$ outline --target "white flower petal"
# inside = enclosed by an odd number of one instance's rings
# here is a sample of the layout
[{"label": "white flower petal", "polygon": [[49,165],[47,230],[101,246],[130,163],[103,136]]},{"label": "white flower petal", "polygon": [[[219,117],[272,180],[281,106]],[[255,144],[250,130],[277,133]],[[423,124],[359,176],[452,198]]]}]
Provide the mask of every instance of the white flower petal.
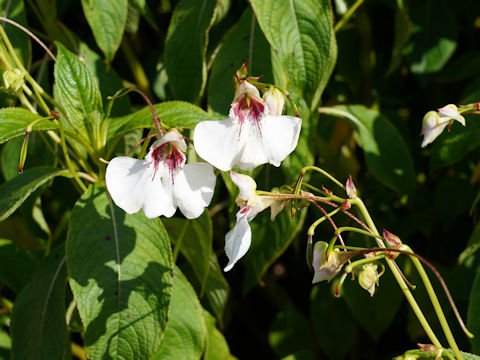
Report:
[{"label": "white flower petal", "polygon": [[239,194],[237,198],[247,202],[250,206],[255,201],[257,197],[255,192],[257,187],[256,183],[253,178],[247,175],[241,174],[231,171],[230,170],[230,175],[233,182],[239,189]]},{"label": "white flower petal", "polygon": [[208,206],[213,196],[216,180],[216,176],[214,175],[212,166],[206,163],[192,163],[184,166],[183,171],[178,172],[174,179],[173,192],[173,198],[175,203],[180,209],[184,216],[190,219],[196,218],[200,216],[204,210],[204,208]]},{"label": "white flower petal", "polygon": [[443,131],[446,126],[447,126],[448,122],[444,122],[432,128],[430,128],[423,133],[424,137],[423,141],[422,142],[421,147],[424,147],[433,142]]},{"label": "white flower petal", "polygon": [[248,223],[247,219],[247,215],[248,211],[244,211],[248,208],[242,208],[237,214],[237,221],[235,227],[226,234],[225,239],[225,252],[229,260],[228,264],[224,269],[225,272],[230,270],[240,258],[242,258],[248,250],[250,246],[251,242],[251,229]]},{"label": "white flower petal", "polygon": [[147,217],[152,218],[160,216],[170,217],[174,215],[176,208],[173,199],[171,178],[169,174],[169,170],[163,164],[159,164],[154,179],[152,176],[146,183],[145,189],[146,193],[144,203],[142,207],[144,212]]},{"label": "white flower petal", "polygon": [[217,168],[223,171],[228,171],[234,166],[241,154],[245,145],[245,137],[239,135],[240,129],[239,125],[230,119],[216,121],[203,121],[196,125],[194,132],[194,146],[199,156]]},{"label": "white flower petal", "polygon": [[278,167],[283,160],[296,148],[301,128],[301,119],[299,118],[288,116],[266,116],[261,120],[262,138],[264,151],[267,158],[267,162]]},{"label": "white flower petal", "polygon": [[186,143],[183,136],[179,133],[177,129],[173,128],[173,129],[169,131],[169,132],[162,136],[156,141],[153,143],[150,149],[153,150],[158,147],[164,144],[169,142],[173,142],[175,146],[181,150],[181,151],[186,152],[187,148]]},{"label": "white flower petal", "polygon": [[146,195],[146,184],[150,177],[147,165],[143,161],[128,157],[116,157],[110,161],[107,167],[105,176],[107,188],[115,204],[129,214],[137,213],[142,207],[144,199]]}]

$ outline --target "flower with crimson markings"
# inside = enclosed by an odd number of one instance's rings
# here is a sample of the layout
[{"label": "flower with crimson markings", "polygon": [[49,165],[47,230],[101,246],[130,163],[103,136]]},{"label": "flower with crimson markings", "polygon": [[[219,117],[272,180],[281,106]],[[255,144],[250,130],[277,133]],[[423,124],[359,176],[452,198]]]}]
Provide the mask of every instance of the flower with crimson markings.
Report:
[{"label": "flower with crimson markings", "polygon": [[236,166],[245,170],[252,169],[264,163],[269,163],[278,167],[283,160],[294,150],[297,144],[301,127],[301,118],[281,115],[283,104],[283,95],[276,89],[267,91],[262,99],[257,88],[246,80],[240,80],[229,114],[229,119],[217,121],[203,121],[196,125],[194,133],[194,142],[197,153],[205,160],[222,171],[227,171]]},{"label": "flower with crimson markings", "polygon": [[235,264],[238,260],[244,256],[250,247],[252,234],[249,222],[260,212],[268,207],[272,207],[272,219],[277,215],[279,210],[281,210],[281,206],[278,207],[274,205],[283,203],[283,199],[272,196],[256,194],[256,183],[252,178],[246,175],[240,174],[230,171],[231,180],[239,187],[239,194],[236,199],[236,203],[240,206],[240,210],[236,213],[236,223],[233,229],[228,232],[225,237],[225,252],[230,261],[224,269],[224,271],[229,271]]},{"label": "flower with crimson markings", "polygon": [[131,215],[142,209],[147,217],[152,218],[159,216],[172,217],[178,207],[185,217],[190,219],[198,217],[209,204],[213,196],[216,179],[212,166],[206,163],[197,163],[185,164],[186,158],[184,154],[187,148],[184,138],[177,130],[173,129],[153,143],[148,153],[143,160],[139,160],[123,156],[112,159],[107,167],[106,174],[106,184],[109,192],[115,204]]}]

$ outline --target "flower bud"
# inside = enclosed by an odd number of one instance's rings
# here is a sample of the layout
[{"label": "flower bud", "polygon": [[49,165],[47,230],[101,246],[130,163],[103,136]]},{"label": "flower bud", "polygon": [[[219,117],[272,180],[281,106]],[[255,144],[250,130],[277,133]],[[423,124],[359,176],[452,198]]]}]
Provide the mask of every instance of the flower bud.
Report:
[{"label": "flower bud", "polygon": [[376,284],[378,287],[378,282],[380,277],[377,270],[377,265],[370,263],[362,266],[362,270],[359,274],[358,281],[361,287],[368,291],[370,293],[370,297],[374,295]]},{"label": "flower bud", "polygon": [[327,258],[327,253],[328,243],[321,241],[315,243],[313,251],[313,259],[312,264],[314,271],[314,277],[311,284],[326,280],[329,282],[339,273],[341,269],[344,264],[353,254],[335,249],[328,256],[328,261]]},{"label": "flower bud", "polygon": [[390,247],[397,249],[402,245],[402,242],[398,236],[392,233],[385,229],[383,229],[383,236],[388,244],[390,245]]},{"label": "flower bud", "polygon": [[3,78],[6,88],[9,90],[16,92],[20,90],[24,84],[24,77],[22,72],[18,69],[13,69],[9,70],[6,70],[3,74]]},{"label": "flower bud", "polygon": [[283,110],[284,104],[284,97],[281,91],[276,88],[270,88],[269,90],[264,93],[263,98],[264,102],[266,103],[271,115],[276,116],[281,116]]},{"label": "flower bud", "polygon": [[447,125],[451,126],[455,120],[459,122],[465,127],[465,121],[464,117],[460,114],[456,105],[452,104],[449,104],[444,107],[437,110],[439,111],[430,111],[426,113],[423,119],[422,124],[422,129],[421,133],[424,137],[423,141],[421,146],[424,147],[434,141],[443,131]]},{"label": "flower bud", "polygon": [[350,175],[346,183],[346,192],[349,199],[353,199],[357,197],[357,191],[352,179],[351,175]]}]

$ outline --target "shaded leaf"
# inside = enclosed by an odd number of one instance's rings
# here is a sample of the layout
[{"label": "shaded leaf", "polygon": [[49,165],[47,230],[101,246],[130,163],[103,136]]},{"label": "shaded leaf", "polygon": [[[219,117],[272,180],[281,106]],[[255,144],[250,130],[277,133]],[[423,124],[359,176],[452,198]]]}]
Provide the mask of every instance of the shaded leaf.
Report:
[{"label": "shaded leaf", "polygon": [[82,0],[82,5],[85,16],[91,28],[98,46],[104,53],[107,60],[111,62],[121,42],[126,22],[128,1],[126,0]]},{"label": "shaded leaf", "polygon": [[90,72],[87,66],[74,54],[69,51],[61,44],[57,42],[58,54],[54,69],[54,76],[55,80],[54,93],[55,100],[63,107],[68,123],[64,122],[86,139],[95,147],[100,148],[104,135],[100,133],[103,113],[103,109],[101,95],[96,80]]},{"label": "shaded leaf", "polygon": [[38,187],[57,176],[69,176],[68,170],[61,170],[50,167],[33,167],[26,170],[21,174],[6,182],[0,186],[0,221],[2,221],[9,217]]},{"label": "shaded leaf", "polygon": [[18,294],[30,280],[35,266],[36,265],[34,259],[10,240],[4,239],[0,239],[0,282],[6,285]]},{"label": "shaded leaf", "polygon": [[213,64],[209,82],[208,97],[208,103],[211,109],[218,113],[227,115],[229,111],[231,103],[234,97],[233,77],[237,69],[241,66],[243,62],[248,61],[248,66],[249,74],[253,76],[258,76],[262,75],[261,81],[267,83],[273,82],[273,75],[272,71],[269,46],[254,17],[250,8],[247,8],[238,22],[228,34],[225,38],[225,42],[216,56]]},{"label": "shaded leaf", "polygon": [[[198,122],[208,120],[212,120],[211,116],[200,108],[192,104],[181,101],[169,101],[154,105],[155,110],[164,124],[171,127],[181,127],[189,129],[193,129]],[[109,138],[131,131],[138,128],[149,128],[153,126],[153,114],[148,106],[132,114],[121,117],[110,119],[108,134]]]},{"label": "shaded leaf", "polygon": [[[25,109],[19,108],[2,108],[0,111],[0,143],[2,143],[18,136],[24,135],[28,126],[33,122],[42,118],[42,116],[33,113]],[[37,122],[32,128],[33,131],[44,131],[57,129],[58,127],[53,121],[45,119]]]},{"label": "shaded leaf", "polygon": [[168,324],[163,338],[158,351],[154,354],[153,359],[200,359],[205,347],[207,339],[207,330],[202,308],[195,292],[179,268],[175,266]]},{"label": "shaded leaf", "polygon": [[[474,334],[480,334],[480,271],[477,270],[477,273],[474,280],[472,287],[468,309],[467,318],[467,328]],[[476,337],[469,340],[472,346],[473,352],[478,353],[480,352],[480,339],[477,335]]]},{"label": "shaded leaf", "polygon": [[216,1],[212,0],[181,0],[175,9],[169,27],[165,47],[165,64],[169,82],[174,98],[194,102],[205,86],[206,80],[206,49],[208,41],[208,33],[213,18]]},{"label": "shaded leaf", "polygon": [[354,105],[350,106],[340,105],[332,108],[320,108],[321,113],[342,117],[350,121],[351,125],[355,128],[357,141],[364,151],[367,164],[370,171],[377,179],[385,185],[396,190],[408,193],[412,191],[415,185],[415,174],[412,158],[404,140],[396,128],[392,125],[388,119],[377,112],[360,105]]},{"label": "shaded leaf", "polygon": [[140,212],[134,215],[128,215],[111,203],[104,187],[93,185],[76,204],[71,216],[66,245],[68,270],[71,277],[70,283],[85,330],[84,341],[88,356],[92,358],[135,359],[150,358],[158,347],[166,326],[171,292],[173,268],[170,246],[166,232],[159,219],[148,219]]},{"label": "shaded leaf", "polygon": [[[4,29],[23,65],[28,69],[31,61],[31,45],[29,36],[22,30],[10,24],[4,24],[2,21],[2,26]],[[10,19],[21,25],[28,27],[24,3],[24,0],[0,0],[0,16]]]},{"label": "shaded leaf", "polygon": [[64,249],[62,247],[53,252],[35,271],[31,283],[23,289],[17,298],[13,309],[11,326],[12,340],[12,359],[29,359],[33,360],[40,359],[62,359],[67,342],[67,331],[65,317],[65,296],[67,269],[65,263]]},{"label": "shaded leaf", "polygon": [[403,50],[410,37],[412,25],[407,11],[403,5],[399,2],[398,6],[395,13],[394,24],[394,35],[392,53],[389,67],[386,73],[388,75],[394,72],[401,64],[403,57]]}]

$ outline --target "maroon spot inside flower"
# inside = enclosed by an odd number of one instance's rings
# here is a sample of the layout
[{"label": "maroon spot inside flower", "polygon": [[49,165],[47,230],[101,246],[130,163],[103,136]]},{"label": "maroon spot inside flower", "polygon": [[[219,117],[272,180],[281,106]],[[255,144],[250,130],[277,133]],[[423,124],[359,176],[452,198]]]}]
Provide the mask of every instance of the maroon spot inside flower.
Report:
[{"label": "maroon spot inside flower", "polygon": [[239,137],[243,125],[247,120],[251,122],[251,124],[257,127],[261,135],[260,119],[265,112],[265,104],[260,100],[245,95],[239,100],[234,104],[232,105],[232,109],[240,124],[240,130]]},{"label": "maroon spot inside flower", "polygon": [[164,163],[168,169],[171,177],[172,183],[174,179],[175,170],[182,167],[185,159],[185,155],[175,146],[169,143],[165,143],[153,150],[152,156],[154,163],[155,170],[154,175],[152,179],[155,177],[156,171],[160,162]]}]

